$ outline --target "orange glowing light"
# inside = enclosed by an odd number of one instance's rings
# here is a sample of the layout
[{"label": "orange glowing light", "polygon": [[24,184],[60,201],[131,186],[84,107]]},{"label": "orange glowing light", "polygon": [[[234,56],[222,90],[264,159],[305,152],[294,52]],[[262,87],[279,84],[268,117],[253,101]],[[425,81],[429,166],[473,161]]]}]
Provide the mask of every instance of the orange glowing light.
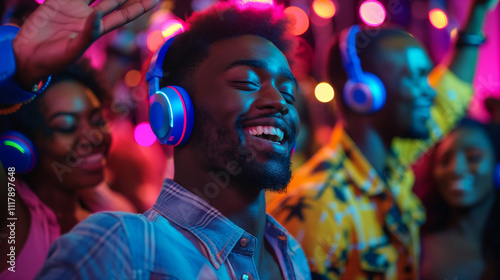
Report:
[{"label": "orange glowing light", "polygon": [[435,8],[436,9],[432,9],[429,13],[429,19],[431,23],[434,27],[438,29],[442,29],[446,27],[448,24],[448,19],[446,14],[443,10]]},{"label": "orange glowing light", "polygon": [[314,11],[319,17],[324,18],[331,18],[335,15],[336,11],[336,7],[334,3],[332,1],[328,0],[315,0],[312,5]]},{"label": "orange glowing light", "polygon": [[150,33],[147,38],[147,46],[149,50],[153,52],[157,50],[165,41],[161,31],[157,30]]},{"label": "orange glowing light", "polygon": [[451,39],[455,39],[458,33],[458,29],[456,26],[450,33],[450,37]]},{"label": "orange glowing light", "polygon": [[124,81],[127,86],[130,87],[134,87],[138,85],[139,85],[141,78],[141,74],[139,71],[135,70],[131,70],[126,73]]},{"label": "orange glowing light", "polygon": [[292,23],[292,27],[290,31],[293,35],[298,36],[306,32],[309,27],[309,20],[307,15],[301,8],[293,6],[288,6],[284,11],[287,16],[290,17],[291,23]]}]

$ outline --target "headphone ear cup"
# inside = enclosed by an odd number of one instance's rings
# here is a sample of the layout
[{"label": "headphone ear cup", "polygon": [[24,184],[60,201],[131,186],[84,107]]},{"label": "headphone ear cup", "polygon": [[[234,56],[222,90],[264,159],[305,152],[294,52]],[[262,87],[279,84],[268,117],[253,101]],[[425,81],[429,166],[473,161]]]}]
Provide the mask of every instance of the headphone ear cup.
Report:
[{"label": "headphone ear cup", "polygon": [[497,163],[494,168],[494,183],[497,189],[500,190],[500,163]]},{"label": "headphone ear cup", "polygon": [[359,113],[372,113],[381,109],[385,103],[386,99],[386,92],[385,87],[381,80],[375,75],[368,72],[364,72],[362,77],[358,83],[351,80],[347,81],[344,86],[343,93],[344,100],[348,107]]},{"label": "headphone ear cup", "polygon": [[21,133],[16,131],[8,131],[0,135],[0,160],[5,168],[14,167],[17,174],[25,174],[31,172],[35,168],[38,159],[35,147],[31,140]]},{"label": "headphone ear cup", "polygon": [[192,131],[194,120],[194,109],[190,98],[187,92],[182,87],[174,86],[167,86],[152,95],[149,101],[149,118],[152,130],[160,143],[177,146],[186,143],[190,136]]},{"label": "headphone ear cup", "polygon": [[383,83],[380,79],[379,77],[374,74],[368,72],[364,72],[364,77],[365,81],[363,82],[369,86],[373,99],[372,110],[369,112],[375,112],[381,109],[384,105],[386,101],[386,89]]}]

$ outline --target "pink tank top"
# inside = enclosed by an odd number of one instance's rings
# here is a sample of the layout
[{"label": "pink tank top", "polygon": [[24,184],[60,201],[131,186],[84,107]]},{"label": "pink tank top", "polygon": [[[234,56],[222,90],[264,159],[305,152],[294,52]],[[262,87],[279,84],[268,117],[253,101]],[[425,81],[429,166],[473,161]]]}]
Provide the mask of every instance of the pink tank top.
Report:
[{"label": "pink tank top", "polygon": [[[0,279],[5,280],[28,280],[33,279],[41,268],[45,260],[49,250],[50,245],[60,236],[60,229],[54,212],[39,199],[24,182],[18,180],[16,186],[17,199],[21,198],[28,208],[30,213],[31,219],[30,227],[28,236],[23,248],[16,258],[15,273],[7,270],[0,273]],[[23,222],[18,220],[15,223]]]}]

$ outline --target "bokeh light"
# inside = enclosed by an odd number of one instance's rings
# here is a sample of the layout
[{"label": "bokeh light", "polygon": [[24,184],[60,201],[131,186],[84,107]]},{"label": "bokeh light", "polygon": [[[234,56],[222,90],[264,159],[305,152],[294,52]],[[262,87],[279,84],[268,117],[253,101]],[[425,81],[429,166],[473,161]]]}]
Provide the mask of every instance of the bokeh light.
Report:
[{"label": "bokeh light", "polygon": [[448,25],[448,19],[446,14],[443,10],[436,8],[429,11],[429,19],[431,23],[434,27],[438,29],[442,29]]},{"label": "bokeh light", "polygon": [[39,4],[43,4],[45,1],[46,0],[34,0]]},{"label": "bokeh light", "polygon": [[319,17],[324,18],[332,18],[335,14],[336,10],[336,6],[335,5],[332,1],[328,0],[315,0],[312,5],[314,11]]},{"label": "bokeh light", "polygon": [[291,23],[292,23],[292,27],[290,31],[293,35],[298,36],[306,32],[309,27],[309,20],[307,15],[301,8],[294,6],[288,6],[284,11],[287,16],[290,17]]},{"label": "bokeh light", "polygon": [[147,46],[150,51],[155,52],[165,41],[161,31],[157,30],[155,30],[148,35],[147,40]]},{"label": "bokeh light", "polygon": [[168,20],[163,24],[162,29],[162,35],[166,40],[180,33],[184,32],[185,29],[183,24],[184,23],[179,20],[175,19],[170,19],[172,20]]},{"label": "bokeh light", "polygon": [[137,70],[131,70],[126,73],[124,81],[127,86],[132,88],[138,85],[139,85],[141,78],[141,73]]},{"label": "bokeh light", "polygon": [[149,122],[142,122],[137,125],[134,132],[134,138],[136,142],[140,145],[144,147],[148,147],[152,145],[156,141],[156,137],[153,132],[150,126]]},{"label": "bokeh light", "polygon": [[385,20],[386,18],[386,11],[384,7],[380,2],[374,0],[370,0],[362,3],[359,9],[359,14],[361,18],[364,23],[370,26],[378,26],[382,24]]},{"label": "bokeh light", "polygon": [[454,27],[450,33],[450,37],[451,39],[455,39],[458,34],[458,29],[456,26],[455,29]]},{"label": "bokeh light", "polygon": [[334,90],[332,86],[328,83],[324,82],[320,82],[315,88],[315,97],[321,102],[326,103],[331,101],[334,97]]}]

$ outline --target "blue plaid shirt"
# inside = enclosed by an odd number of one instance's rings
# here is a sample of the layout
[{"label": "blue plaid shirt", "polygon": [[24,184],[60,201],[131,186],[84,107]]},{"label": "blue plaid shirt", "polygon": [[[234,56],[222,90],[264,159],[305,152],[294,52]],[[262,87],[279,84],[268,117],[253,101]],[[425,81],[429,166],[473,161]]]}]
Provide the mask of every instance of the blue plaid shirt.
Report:
[{"label": "blue plaid shirt", "polygon": [[[92,215],[58,240],[51,247],[48,258],[36,279],[198,279],[259,279],[253,256],[257,247],[257,239],[240,228],[203,200],[167,178],[155,205],[143,215],[120,212],[104,212]],[[265,237],[274,250],[285,279],[310,279],[310,273],[305,256],[299,244],[290,236],[286,230],[271,217],[267,216]]]}]

